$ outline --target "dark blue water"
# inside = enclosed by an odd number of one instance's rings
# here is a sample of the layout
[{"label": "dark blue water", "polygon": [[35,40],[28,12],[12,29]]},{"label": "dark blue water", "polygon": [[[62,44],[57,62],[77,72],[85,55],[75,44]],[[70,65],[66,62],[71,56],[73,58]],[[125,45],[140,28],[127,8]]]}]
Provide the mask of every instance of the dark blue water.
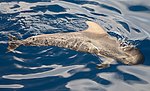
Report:
[{"label": "dark blue water", "polygon": [[[0,91],[71,91],[136,91],[149,91],[150,87],[150,29],[150,0],[0,0]],[[84,53],[56,47],[48,46],[50,47],[33,47],[21,46],[13,52],[7,52],[8,33],[15,36],[19,39],[24,39],[34,35],[55,33],[62,32],[68,32],[81,31],[87,28],[85,21],[88,20],[93,21],[98,23],[110,34],[116,37],[126,38],[139,48],[145,57],[145,61],[144,64],[135,66],[129,66],[121,64],[122,63],[112,64],[109,68],[103,69],[97,69],[96,64],[100,63],[101,58],[87,53]]]}]

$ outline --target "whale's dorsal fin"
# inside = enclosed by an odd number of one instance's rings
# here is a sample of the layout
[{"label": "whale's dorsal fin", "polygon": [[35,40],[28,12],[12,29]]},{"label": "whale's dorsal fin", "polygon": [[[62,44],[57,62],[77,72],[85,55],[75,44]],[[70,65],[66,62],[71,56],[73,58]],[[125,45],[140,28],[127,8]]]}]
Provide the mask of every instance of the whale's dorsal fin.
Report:
[{"label": "whale's dorsal fin", "polygon": [[89,27],[85,30],[83,31],[86,32],[97,34],[107,34],[107,33],[101,26],[94,22],[90,21],[86,21],[86,23],[88,26]]}]

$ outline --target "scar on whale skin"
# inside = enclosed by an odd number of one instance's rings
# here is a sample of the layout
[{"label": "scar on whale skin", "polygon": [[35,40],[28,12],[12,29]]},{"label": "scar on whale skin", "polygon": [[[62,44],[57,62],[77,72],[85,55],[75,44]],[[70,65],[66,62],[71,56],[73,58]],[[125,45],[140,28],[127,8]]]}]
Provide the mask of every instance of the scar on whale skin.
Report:
[{"label": "scar on whale skin", "polygon": [[109,66],[113,59],[114,60],[121,62],[125,64],[132,65],[141,64],[144,62],[144,58],[140,50],[132,45],[122,45],[115,37],[111,37],[103,28],[96,23],[91,21],[86,21],[86,23],[88,26],[89,27],[85,30],[77,32],[62,33],[46,34],[39,35],[30,37],[26,39],[22,40],[18,40],[13,36],[9,36],[10,41],[8,43],[9,45],[7,49],[9,50],[7,51],[12,51],[21,45],[28,46],[54,46],[66,48],[78,51],[85,52],[98,55],[105,58],[108,59],[99,65],[98,66],[99,68],[103,68]]}]

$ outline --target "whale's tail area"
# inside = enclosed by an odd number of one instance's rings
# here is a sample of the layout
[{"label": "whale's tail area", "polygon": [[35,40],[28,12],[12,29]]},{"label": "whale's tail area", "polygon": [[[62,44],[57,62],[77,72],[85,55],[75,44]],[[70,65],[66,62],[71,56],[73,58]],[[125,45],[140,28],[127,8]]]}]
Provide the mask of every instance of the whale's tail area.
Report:
[{"label": "whale's tail area", "polygon": [[8,38],[9,39],[8,44],[7,51],[10,52],[14,51],[15,49],[21,45],[20,40],[19,40],[14,36],[10,34],[9,33]]}]

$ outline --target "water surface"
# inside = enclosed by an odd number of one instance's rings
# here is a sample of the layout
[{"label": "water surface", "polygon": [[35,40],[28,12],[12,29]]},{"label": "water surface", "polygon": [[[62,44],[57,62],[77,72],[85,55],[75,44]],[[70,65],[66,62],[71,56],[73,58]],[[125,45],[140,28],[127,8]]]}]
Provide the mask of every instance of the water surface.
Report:
[{"label": "water surface", "polygon": [[[150,66],[149,68],[150,62],[150,40],[150,0],[84,0],[0,0],[0,91],[13,91],[11,90],[20,91],[121,91],[148,91],[150,88]],[[95,65],[101,62],[101,58],[87,53],[78,52],[67,49],[49,46],[50,47],[31,47],[21,46],[13,52],[8,53],[6,49],[8,45],[8,39],[7,35],[11,34],[15,36],[19,39],[24,39],[34,35],[55,33],[62,32],[71,32],[82,31],[88,27],[85,23],[86,20],[94,21],[101,25],[109,34],[118,38],[126,38],[135,45],[139,48],[145,57],[145,61],[144,64],[135,66],[129,66],[121,64],[122,63],[112,64],[109,68],[103,69],[96,69]]]}]

